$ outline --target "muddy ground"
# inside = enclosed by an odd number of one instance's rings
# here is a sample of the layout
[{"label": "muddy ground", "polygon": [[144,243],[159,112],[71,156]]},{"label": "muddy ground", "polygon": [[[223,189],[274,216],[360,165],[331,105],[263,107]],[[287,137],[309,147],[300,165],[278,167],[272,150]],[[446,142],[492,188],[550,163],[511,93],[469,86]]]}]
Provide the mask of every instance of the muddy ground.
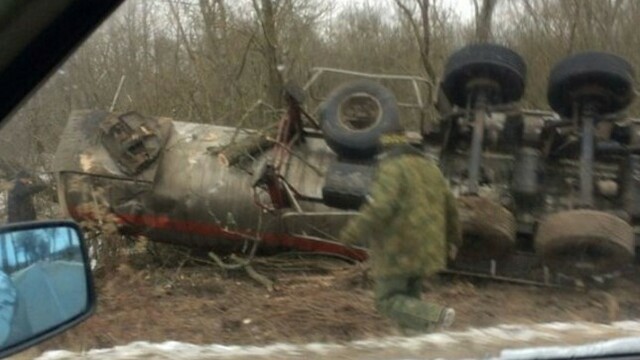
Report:
[{"label": "muddy ground", "polygon": [[[155,342],[173,340],[199,344],[213,344],[260,345],[273,343],[342,342],[386,335],[399,335],[393,324],[376,313],[373,306],[370,277],[362,264],[354,265],[333,259],[285,257],[259,258],[254,262],[256,271],[275,281],[275,289],[270,291],[243,271],[222,269],[215,265],[176,259],[169,265],[139,257],[119,264],[116,270],[98,274],[97,283],[99,302],[96,314],[78,327],[31,350],[27,355],[34,356],[51,349],[65,349],[77,351],[121,345],[140,340]],[[447,276],[428,281],[425,297],[453,307],[457,310],[457,320],[452,330],[508,324],[524,324],[561,321],[586,321],[602,323],[640,318],[640,282],[633,276],[619,279],[607,290],[555,289],[526,286]]]}]

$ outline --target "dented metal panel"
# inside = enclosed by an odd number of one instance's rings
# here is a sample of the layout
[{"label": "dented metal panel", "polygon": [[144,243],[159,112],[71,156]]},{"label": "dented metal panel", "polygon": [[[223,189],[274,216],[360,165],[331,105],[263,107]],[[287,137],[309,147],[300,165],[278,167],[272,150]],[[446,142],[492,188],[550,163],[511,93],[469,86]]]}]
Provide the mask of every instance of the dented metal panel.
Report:
[{"label": "dented metal panel", "polygon": [[326,170],[331,162],[337,157],[327,145],[323,138],[313,137],[307,137],[304,141],[295,148],[295,155],[290,156],[283,173],[288,182],[303,195],[312,198],[322,200],[322,188],[325,182]]}]

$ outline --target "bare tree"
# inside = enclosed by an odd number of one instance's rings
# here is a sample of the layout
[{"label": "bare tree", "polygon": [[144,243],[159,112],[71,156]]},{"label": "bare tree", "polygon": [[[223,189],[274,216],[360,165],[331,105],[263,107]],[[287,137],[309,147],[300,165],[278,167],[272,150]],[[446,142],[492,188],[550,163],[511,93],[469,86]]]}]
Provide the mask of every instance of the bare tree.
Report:
[{"label": "bare tree", "polygon": [[[183,121],[236,125],[245,110],[260,99],[280,107],[282,103],[282,83],[291,79],[304,82],[312,66],[330,66],[370,72],[421,74],[434,81],[438,78],[448,55],[466,41],[501,41],[523,55],[530,71],[524,105],[543,109],[547,105],[546,92],[547,76],[552,66],[561,58],[577,51],[604,50],[620,54],[640,67],[640,39],[637,35],[637,20],[640,16],[640,0],[521,0],[517,1],[475,0],[476,22],[471,24],[463,23],[436,0],[392,0],[397,16],[387,16],[388,8],[375,2],[344,2],[338,8],[337,1],[309,0],[254,0],[246,2],[234,2],[223,0],[169,1],[139,0],[125,3],[79,50],[15,116],[21,118],[6,125],[0,135],[0,150],[15,156],[15,161],[30,168],[50,168],[52,156],[69,113],[74,108],[109,108],[122,78],[126,78],[115,111],[135,110],[150,115],[170,116]],[[242,125],[259,128],[274,118],[265,110]],[[346,79],[331,79],[321,86],[327,89]],[[401,98],[403,90],[394,88],[394,84],[386,84]],[[508,12],[504,20],[496,15],[498,10]]]},{"label": "bare tree", "polygon": [[228,22],[226,6],[224,0],[199,0],[199,6],[204,25],[207,42],[215,51],[220,51],[220,42],[226,40],[227,36],[227,20]]},{"label": "bare tree", "polygon": [[475,16],[475,36],[477,42],[486,43],[492,41],[492,19],[498,0],[481,0],[481,3],[477,2],[480,0],[474,0]]},{"label": "bare tree", "polygon": [[419,23],[414,17],[414,11],[404,0],[395,0],[394,1],[410,25],[419,48],[421,61],[423,67],[429,79],[435,81],[437,76],[430,58],[431,46],[431,37],[430,0],[414,0],[419,9]]},{"label": "bare tree", "polygon": [[274,1],[270,0],[260,0],[260,5],[257,0],[253,0],[254,9],[258,18],[261,30],[263,41],[260,50],[263,56],[266,65],[268,77],[267,90],[267,97],[269,102],[276,108],[281,108],[283,101],[282,93],[283,83],[283,79],[279,68],[282,64],[279,60],[279,49],[278,34],[276,30],[276,21],[275,16]]}]

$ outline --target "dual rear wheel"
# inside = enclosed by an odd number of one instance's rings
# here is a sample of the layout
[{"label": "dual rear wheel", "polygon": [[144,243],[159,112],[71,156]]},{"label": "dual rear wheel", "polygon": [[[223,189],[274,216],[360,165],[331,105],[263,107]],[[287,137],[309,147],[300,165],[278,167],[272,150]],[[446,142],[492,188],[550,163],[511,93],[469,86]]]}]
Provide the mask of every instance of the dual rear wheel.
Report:
[{"label": "dual rear wheel", "polygon": [[[564,273],[580,274],[611,272],[626,266],[633,260],[635,251],[635,238],[633,228],[627,221],[606,212],[589,209],[563,211],[548,215],[540,221],[534,239],[535,250],[548,266]],[[600,52],[585,52],[567,58],[556,65],[549,76],[548,98],[551,108],[561,115],[570,118],[575,116],[576,104],[593,106],[599,114],[611,114],[625,109],[633,99],[634,70],[628,62],[616,55]],[[523,94],[527,67],[517,53],[501,46],[489,44],[477,44],[464,47],[450,57],[445,68],[445,77],[442,84],[444,92],[453,104],[463,108],[468,107],[472,102],[474,86],[490,84],[493,89],[491,103],[497,104],[518,101]],[[499,258],[505,256],[515,248],[517,227],[515,217],[509,211],[498,204],[476,196],[465,196],[458,200],[465,237],[465,243],[460,251],[460,257],[467,259]]]}]

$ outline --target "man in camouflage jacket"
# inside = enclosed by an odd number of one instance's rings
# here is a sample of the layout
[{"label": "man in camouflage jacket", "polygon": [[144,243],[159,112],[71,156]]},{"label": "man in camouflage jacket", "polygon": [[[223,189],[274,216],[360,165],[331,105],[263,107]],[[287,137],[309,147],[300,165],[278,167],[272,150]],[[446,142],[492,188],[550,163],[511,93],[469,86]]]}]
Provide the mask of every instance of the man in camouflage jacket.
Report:
[{"label": "man in camouflage jacket", "polygon": [[360,243],[369,247],[372,272],[375,282],[375,301],[378,311],[395,320],[401,328],[411,331],[430,331],[440,326],[449,327],[453,321],[455,314],[453,309],[421,301],[423,279],[446,267],[447,256],[454,256],[462,241],[455,201],[437,165],[411,146],[403,134],[385,134],[380,139],[383,152],[380,158],[375,179],[371,186],[368,201],[360,210],[360,215],[346,225],[341,234],[341,240],[347,243]]}]

